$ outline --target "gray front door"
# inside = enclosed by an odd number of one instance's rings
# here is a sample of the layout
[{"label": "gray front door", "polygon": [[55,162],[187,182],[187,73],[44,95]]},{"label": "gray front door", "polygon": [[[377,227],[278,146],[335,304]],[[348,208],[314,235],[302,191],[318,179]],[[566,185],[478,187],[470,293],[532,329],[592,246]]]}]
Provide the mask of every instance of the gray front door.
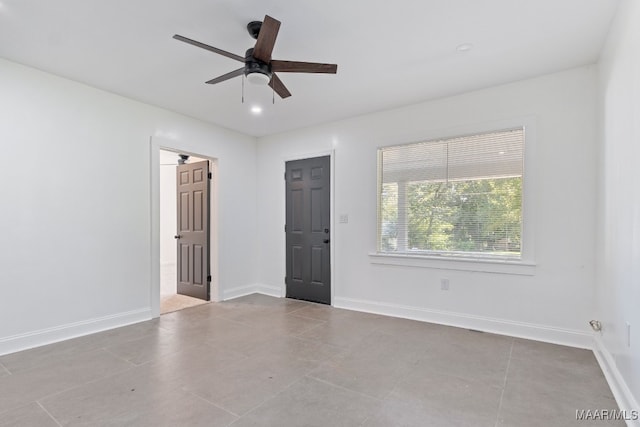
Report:
[{"label": "gray front door", "polygon": [[286,162],[286,279],[287,297],[327,304],[331,304],[330,224],[330,156]]},{"label": "gray front door", "polygon": [[194,163],[177,166],[177,232],[176,236],[177,242],[177,293],[209,301],[209,287],[210,283],[209,268],[209,174],[208,161]]}]

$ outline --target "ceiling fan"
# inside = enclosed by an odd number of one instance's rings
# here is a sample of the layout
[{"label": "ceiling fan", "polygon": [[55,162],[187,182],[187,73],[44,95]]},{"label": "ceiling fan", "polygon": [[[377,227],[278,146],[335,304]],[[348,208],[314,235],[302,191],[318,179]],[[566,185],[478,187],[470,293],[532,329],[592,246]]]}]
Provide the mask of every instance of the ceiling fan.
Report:
[{"label": "ceiling fan", "polygon": [[337,70],[337,64],[331,64],[291,61],[276,60],[271,57],[281,22],[265,14],[264,21],[252,21],[246,26],[249,33],[256,41],[255,46],[247,50],[244,57],[214,47],[177,34],[172,37],[175,39],[193,45],[244,63],[243,67],[207,81],[206,84],[216,84],[244,74],[249,82],[261,84],[267,84],[283,99],[292,95],[275,73],[277,72],[318,73],[336,74]]}]

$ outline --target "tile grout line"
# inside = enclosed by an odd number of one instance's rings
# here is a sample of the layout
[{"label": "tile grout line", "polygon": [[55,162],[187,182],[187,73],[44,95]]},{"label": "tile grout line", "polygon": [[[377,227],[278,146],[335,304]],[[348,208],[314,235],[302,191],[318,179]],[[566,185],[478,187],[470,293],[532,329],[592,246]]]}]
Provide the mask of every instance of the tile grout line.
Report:
[{"label": "tile grout line", "polygon": [[132,371],[139,366],[133,365],[125,369],[116,371],[102,376],[89,381],[74,385],[69,387],[40,397],[38,401],[51,398],[87,385],[93,384],[114,376],[119,375],[125,372]]},{"label": "tile grout line", "polygon": [[306,319],[311,320],[319,321],[321,322],[325,322],[326,324],[327,320],[325,319],[321,319],[313,317],[307,315],[295,313],[299,310],[297,310],[295,311],[284,314],[287,316],[292,316]]},{"label": "tile grout line", "polygon": [[[53,392],[43,396],[39,396],[36,402],[40,405],[39,401],[45,399],[51,398],[81,387],[104,380],[127,371],[133,370],[138,367],[130,362],[127,362],[130,366],[125,369],[119,370],[93,379],[89,381],[78,384],[59,390]],[[99,352],[99,351],[111,354],[110,352],[106,352],[104,348],[100,348],[95,350],[92,350],[92,352]]]},{"label": "tile grout line", "polygon": [[313,318],[306,316],[297,314],[293,313],[287,313],[283,316],[286,318],[295,318],[313,321],[316,322],[320,322],[320,324],[326,324],[327,320]]},{"label": "tile grout line", "polygon": [[302,379],[307,375],[303,375],[303,376],[297,379],[295,379],[285,386],[283,389],[264,400],[254,407],[244,413],[241,417],[241,418],[259,408],[263,406],[268,402],[272,400],[294,386],[296,384],[302,381]]},{"label": "tile grout line", "polygon": [[[382,398],[375,398],[378,400],[382,403],[389,398],[398,387],[398,383],[399,384],[401,380],[399,379],[394,385],[388,393]],[[360,427],[364,426],[372,417],[371,415],[367,415],[360,425]]]},{"label": "tile grout line", "polygon": [[283,388],[283,389],[270,396],[250,409],[246,411],[242,414],[236,414],[217,405],[210,401],[199,396],[198,397],[215,406],[226,411],[227,412],[232,414],[238,417],[238,419],[233,421],[230,425],[234,424],[245,417],[247,415],[263,406],[268,402],[272,400],[290,388],[295,384],[301,381],[305,377],[301,377],[301,378],[294,380]]},{"label": "tile grout line", "polygon": [[317,325],[315,325],[298,334],[292,335],[295,337],[302,337],[307,334],[318,329],[323,326],[326,326],[327,321],[322,323]]},{"label": "tile grout line", "polygon": [[507,366],[505,372],[502,389],[496,415],[496,421],[494,426],[497,427],[499,422],[503,399],[506,387],[507,379],[511,362],[514,343],[515,340],[512,337],[511,343],[508,360]]},{"label": "tile grout line", "polygon": [[295,309],[291,311],[286,313],[287,314],[292,314],[303,309],[308,307],[310,305],[306,304],[305,304],[300,307],[296,308]]},{"label": "tile grout line", "polygon": [[[237,417],[239,420],[242,416],[222,407],[215,403],[191,391],[183,386],[179,388],[186,393],[195,397],[200,400],[221,410],[233,416]],[[236,420],[232,421],[235,422]]]},{"label": "tile grout line", "polygon": [[41,409],[59,426],[62,427],[62,425],[39,401],[36,401],[36,402]]},{"label": "tile grout line", "polygon": [[6,368],[0,361],[0,366],[1,370],[5,371],[8,375],[13,375],[11,371],[10,372],[8,368]]},{"label": "tile grout line", "polygon": [[322,379],[316,377],[311,374],[307,374],[306,377],[333,387],[352,393],[371,399],[372,399],[382,403],[383,399],[358,391],[347,388]]},{"label": "tile grout line", "polygon": [[111,355],[119,360],[123,361],[129,364],[133,367],[141,366],[141,364],[136,364],[131,361],[126,359],[119,355],[108,349],[108,347],[102,347],[101,350]]}]

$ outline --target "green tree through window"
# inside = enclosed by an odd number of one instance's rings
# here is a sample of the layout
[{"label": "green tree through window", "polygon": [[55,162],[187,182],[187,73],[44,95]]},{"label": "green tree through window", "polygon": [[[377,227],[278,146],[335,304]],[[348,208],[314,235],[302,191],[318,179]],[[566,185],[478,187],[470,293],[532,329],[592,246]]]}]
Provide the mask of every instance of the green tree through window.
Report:
[{"label": "green tree through window", "polygon": [[[381,182],[379,198],[379,250],[385,252],[403,252],[416,253],[423,252],[456,253],[503,257],[520,257],[522,242],[522,173],[523,129],[478,135],[448,140],[392,147],[381,150]],[[465,155],[452,156],[456,151]]]}]

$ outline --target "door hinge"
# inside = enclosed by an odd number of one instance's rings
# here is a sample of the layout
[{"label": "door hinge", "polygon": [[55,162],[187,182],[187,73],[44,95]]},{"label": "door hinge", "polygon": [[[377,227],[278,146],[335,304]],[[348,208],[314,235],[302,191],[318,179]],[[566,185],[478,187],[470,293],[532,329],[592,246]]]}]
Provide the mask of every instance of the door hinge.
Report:
[{"label": "door hinge", "polygon": [[210,171],[208,174],[208,178],[211,179],[212,179],[212,174]]},{"label": "door hinge", "polygon": [[287,232],[287,226],[285,223],[284,227],[284,231]]},{"label": "door hinge", "polygon": [[286,171],[284,174],[284,180],[288,179],[287,178]]},{"label": "door hinge", "polygon": [[285,286],[287,283],[287,278],[285,275],[284,280]]},{"label": "door hinge", "polygon": [[207,276],[207,281],[210,282],[211,282],[212,278],[212,276],[210,275]]}]

